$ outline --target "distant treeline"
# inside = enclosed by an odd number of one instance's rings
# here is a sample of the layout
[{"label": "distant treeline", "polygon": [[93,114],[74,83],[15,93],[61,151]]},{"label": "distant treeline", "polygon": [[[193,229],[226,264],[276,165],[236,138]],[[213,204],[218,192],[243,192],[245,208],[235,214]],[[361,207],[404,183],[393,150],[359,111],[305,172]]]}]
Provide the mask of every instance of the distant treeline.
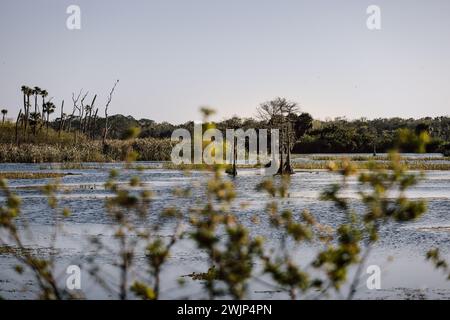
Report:
[{"label": "distant treeline", "polygon": [[[381,118],[372,120],[360,119],[350,121],[342,118],[331,121],[315,121],[312,129],[301,138],[297,142],[294,148],[294,152],[314,153],[329,153],[339,152],[360,153],[373,152],[374,148],[379,152],[384,152],[388,151],[394,147],[401,129],[408,129],[418,134],[424,131],[430,135],[431,140],[427,147],[427,152],[437,152],[448,153],[450,149],[450,117],[440,117],[432,118],[428,117],[419,119],[385,118]],[[413,145],[402,145],[402,152],[414,152],[415,148]]]},{"label": "distant treeline", "polygon": [[[450,149],[450,117],[428,117],[419,119],[385,118],[370,120],[363,119],[349,120],[342,118],[327,121],[313,120],[309,130],[297,135],[298,139],[295,143],[292,150],[293,153],[372,153],[375,148],[375,152],[385,152],[394,147],[400,129],[409,129],[417,133],[424,131],[428,132],[432,139],[427,148],[427,152],[437,152],[448,153]],[[139,138],[170,138],[174,129],[183,128],[192,131],[194,125],[192,121],[177,125],[166,122],[159,123],[148,119],[137,120],[131,116],[115,115],[109,117],[110,128],[108,134],[110,139],[125,139],[130,127],[140,127]],[[242,118],[234,117],[214,124],[218,129],[223,130],[230,128],[241,128],[245,130],[251,128],[259,129],[268,127],[266,121],[249,118]],[[100,137],[104,119],[98,118],[94,135]],[[403,146],[403,152],[414,152],[414,147]],[[51,124],[57,129],[58,125],[58,119]]]},{"label": "distant treeline", "polygon": [[[220,130],[231,129],[278,129],[280,134],[280,151],[289,160],[285,170],[289,171],[290,153],[369,153],[385,152],[393,148],[398,148],[399,135],[407,130],[419,134],[425,132],[432,138],[425,151],[432,152],[441,152],[447,155],[450,153],[450,117],[428,117],[419,119],[383,118],[371,120],[364,119],[350,120],[339,118],[327,121],[315,120],[310,114],[300,111],[298,104],[280,97],[261,103],[257,110],[258,118],[243,118],[235,117],[215,123],[215,127]],[[51,144],[49,135],[50,131],[57,132],[57,142],[65,136],[72,137],[69,144],[79,144],[83,138],[92,141],[102,141],[102,147],[106,153],[108,146],[107,140],[128,139],[131,129],[136,129],[139,138],[169,139],[176,128],[183,128],[193,132],[194,122],[190,121],[183,124],[176,125],[166,122],[159,123],[149,119],[136,119],[131,116],[109,115],[108,109],[119,80],[112,87],[104,106],[97,107],[97,94],[89,96],[89,91],[80,90],[77,94],[73,91],[71,107],[65,106],[62,99],[59,111],[51,99],[47,102],[48,92],[40,87],[22,86],[20,91],[23,98],[23,106],[19,111],[16,121],[11,123],[15,127],[8,130],[8,121],[0,133],[0,143],[14,143],[18,148],[22,144],[38,143]],[[412,152],[417,149],[413,142],[411,145],[401,145],[401,152]],[[2,109],[2,126],[9,110]],[[51,114],[57,115],[55,119],[51,121]]]}]

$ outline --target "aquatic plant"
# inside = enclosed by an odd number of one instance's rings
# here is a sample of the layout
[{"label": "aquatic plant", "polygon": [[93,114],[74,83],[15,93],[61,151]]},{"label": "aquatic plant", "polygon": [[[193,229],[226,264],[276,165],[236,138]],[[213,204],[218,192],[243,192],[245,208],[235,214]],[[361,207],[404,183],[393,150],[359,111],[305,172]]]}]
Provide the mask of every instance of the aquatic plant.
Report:
[{"label": "aquatic plant", "polygon": [[450,282],[450,269],[449,265],[447,261],[441,257],[441,254],[439,248],[435,248],[429,250],[426,255],[426,259],[432,262],[436,269],[442,270],[447,276],[447,280],[449,280]]}]

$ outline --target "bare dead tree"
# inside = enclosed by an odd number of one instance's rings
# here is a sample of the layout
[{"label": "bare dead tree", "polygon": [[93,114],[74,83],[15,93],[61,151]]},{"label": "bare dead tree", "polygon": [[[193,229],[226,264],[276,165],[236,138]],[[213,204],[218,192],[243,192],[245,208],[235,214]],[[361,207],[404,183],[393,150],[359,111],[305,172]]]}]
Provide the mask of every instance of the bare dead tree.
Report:
[{"label": "bare dead tree", "polygon": [[71,131],[71,127],[72,121],[75,115],[75,113],[78,109],[78,102],[81,96],[82,92],[83,89],[82,88],[75,99],[75,94],[76,93],[72,92],[72,97],[73,107],[72,112],[69,118],[68,129],[69,133]]},{"label": "bare dead tree", "polygon": [[87,117],[87,121],[85,130],[88,135],[91,136],[90,132],[91,130],[92,114],[94,107],[95,101],[97,97],[97,95],[95,95],[92,101],[89,109],[89,113]]},{"label": "bare dead tree", "polygon": [[85,108],[88,107],[84,105],[84,101],[88,95],[89,93],[89,91],[87,91],[82,98],[80,102],[79,115],[79,130],[82,132],[84,132],[83,121],[84,114],[85,112]]},{"label": "bare dead tree", "polygon": [[106,141],[108,130],[109,130],[108,125],[108,108],[112,100],[112,96],[119,81],[120,80],[116,80],[109,94],[109,96],[107,102],[105,106],[105,125],[103,135],[103,144],[104,146]]},{"label": "bare dead tree", "polygon": [[84,107],[85,113],[84,117],[81,122],[82,126],[81,124],[81,129],[82,133],[84,133],[86,132],[87,120],[88,117],[90,112],[90,107],[91,106],[87,105]]},{"label": "bare dead tree", "polygon": [[65,119],[63,110],[64,110],[64,100],[62,100],[61,109],[60,121],[58,133],[59,137],[61,134],[62,129],[63,131],[64,123]]},{"label": "bare dead tree", "polygon": [[89,127],[90,118],[92,114],[93,104],[95,102],[97,95],[95,95],[92,101],[91,105],[86,105],[85,108],[85,114],[83,122],[83,126],[82,131],[83,133],[87,133],[89,129],[88,127]]},{"label": "bare dead tree", "polygon": [[[77,97],[75,99],[75,94],[73,93],[72,92],[73,109],[72,113],[69,120],[69,132],[71,129],[71,124],[73,120],[75,118],[75,114],[78,110],[78,117],[79,121],[78,130],[81,131],[81,127],[83,114],[83,110],[84,106],[83,107],[84,100],[87,96],[89,92],[87,92],[82,96],[83,89],[81,89]],[[74,133],[75,144],[76,142],[77,144],[77,131],[75,128]],[[78,103],[80,100],[80,106]],[[81,96],[81,101],[80,99]]]},{"label": "bare dead tree", "polygon": [[300,110],[297,103],[288,101],[284,98],[277,97],[273,100],[264,103],[259,106],[257,110],[258,116],[261,120],[265,121],[270,128],[275,128],[279,130],[280,142],[280,165],[278,174],[292,174],[293,172],[290,162],[290,152],[292,145],[293,125],[290,119]]},{"label": "bare dead tree", "polygon": [[27,130],[29,119],[30,112],[29,111],[31,106],[30,99],[31,94],[32,96],[33,91],[34,90],[29,87],[25,86],[22,86],[21,89],[24,95],[24,113],[23,118],[22,118],[24,123],[23,128],[23,134],[24,138],[28,138],[27,134]]},{"label": "bare dead tree", "polygon": [[95,132],[97,120],[98,108],[97,108],[93,117],[93,122],[91,130],[91,138],[94,138],[95,136]]}]

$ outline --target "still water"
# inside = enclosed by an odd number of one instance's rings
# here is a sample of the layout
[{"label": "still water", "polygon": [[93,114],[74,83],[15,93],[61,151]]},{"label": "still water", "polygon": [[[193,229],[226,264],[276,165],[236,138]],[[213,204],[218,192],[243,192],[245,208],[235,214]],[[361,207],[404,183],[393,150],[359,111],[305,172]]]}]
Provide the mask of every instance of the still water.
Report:
[{"label": "still water", "polygon": [[[103,273],[112,286],[117,285],[117,270],[112,266],[116,257],[113,253],[95,251],[86,239],[90,236],[96,236],[107,242],[113,243],[112,224],[104,211],[104,200],[111,194],[103,188],[111,168],[121,168],[122,164],[99,164],[91,163],[80,169],[60,169],[59,164],[0,164],[0,171],[44,171],[71,173],[61,178],[61,185],[66,191],[58,194],[60,206],[71,208],[72,215],[64,220],[54,251],[50,249],[54,218],[53,212],[48,208],[47,199],[38,188],[51,181],[47,179],[10,180],[9,185],[22,200],[21,226],[28,224],[27,245],[38,252],[54,255],[61,283],[64,284],[66,266],[73,264],[79,265],[85,274],[88,267],[88,257],[94,256]],[[450,298],[450,283],[443,274],[435,270],[425,259],[426,252],[433,247],[439,247],[445,256],[449,259],[450,221],[450,171],[427,171],[425,180],[409,191],[408,197],[418,199],[425,199],[428,203],[428,212],[417,221],[406,223],[390,223],[383,227],[379,242],[366,265],[376,264],[380,266],[382,273],[380,290],[370,290],[366,288],[364,275],[356,298],[383,299],[404,299]],[[203,187],[210,176],[208,172],[195,171],[187,175],[183,171],[161,169],[161,163],[149,162],[140,165],[153,168],[140,172],[133,170],[122,170],[119,179],[124,182],[137,173],[147,188],[153,191],[152,211],[157,212],[170,205],[185,209],[202,202],[205,196]],[[282,206],[298,213],[307,208],[320,223],[335,227],[343,220],[342,214],[330,203],[318,200],[319,193],[332,183],[338,181],[339,177],[326,171],[298,171],[292,176],[289,197],[282,202]],[[205,272],[207,268],[207,257],[188,240],[182,240],[175,248],[162,276],[162,298],[206,298],[202,283],[184,277],[185,284],[181,287],[178,280],[183,276],[195,272]],[[234,179],[238,197],[235,202],[235,209],[241,222],[249,227],[253,235],[259,235],[265,238],[269,246],[277,243],[281,236],[269,225],[264,209],[269,197],[255,190],[255,186],[265,178],[258,169],[239,170],[238,178]],[[9,255],[0,253],[0,295],[6,298],[35,298],[36,289],[30,278],[17,276],[12,269],[17,262]],[[250,283],[249,296],[256,299],[286,299],[289,295],[270,286],[271,279],[266,277],[256,277]],[[116,298],[115,294],[102,289],[86,274],[82,279],[82,288],[87,298]],[[315,243],[298,247],[295,254],[299,262],[306,266],[322,244]],[[351,201],[356,210],[363,211],[357,199],[357,181],[351,181],[345,194]],[[144,255],[136,254],[137,266],[133,272],[134,277],[145,279],[146,268]],[[189,199],[179,199],[170,192],[177,187],[191,188],[193,196]],[[161,231],[161,236],[170,237],[173,227],[169,222]],[[150,214],[146,223],[158,223],[155,216]],[[256,214],[262,221],[256,225],[251,220]],[[340,298],[340,294],[332,294],[330,298]]]}]

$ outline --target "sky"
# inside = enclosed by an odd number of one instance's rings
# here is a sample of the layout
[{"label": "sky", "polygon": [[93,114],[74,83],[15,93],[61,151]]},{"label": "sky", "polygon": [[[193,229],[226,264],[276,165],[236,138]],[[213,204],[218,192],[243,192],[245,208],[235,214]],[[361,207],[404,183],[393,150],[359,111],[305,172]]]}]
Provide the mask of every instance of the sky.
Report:
[{"label": "sky", "polygon": [[[82,89],[98,94],[97,103],[101,115],[109,92],[116,79],[120,80],[110,107],[110,114],[119,113],[136,117],[179,123],[199,119],[199,106],[210,106],[217,110],[217,118],[222,119],[236,114],[243,117],[256,116],[256,106],[263,102],[279,96],[298,102],[302,110],[322,119],[344,116],[348,118],[415,117],[450,115],[450,0],[309,0],[126,0],[0,0],[0,106],[9,110],[8,117],[14,117],[22,105],[21,85],[45,87],[58,107],[63,98],[69,113],[71,106],[71,94]],[[81,30],[69,30],[66,26],[68,5],[78,5],[81,10]],[[366,25],[368,5],[378,5],[381,10],[381,30],[369,30]]]}]

